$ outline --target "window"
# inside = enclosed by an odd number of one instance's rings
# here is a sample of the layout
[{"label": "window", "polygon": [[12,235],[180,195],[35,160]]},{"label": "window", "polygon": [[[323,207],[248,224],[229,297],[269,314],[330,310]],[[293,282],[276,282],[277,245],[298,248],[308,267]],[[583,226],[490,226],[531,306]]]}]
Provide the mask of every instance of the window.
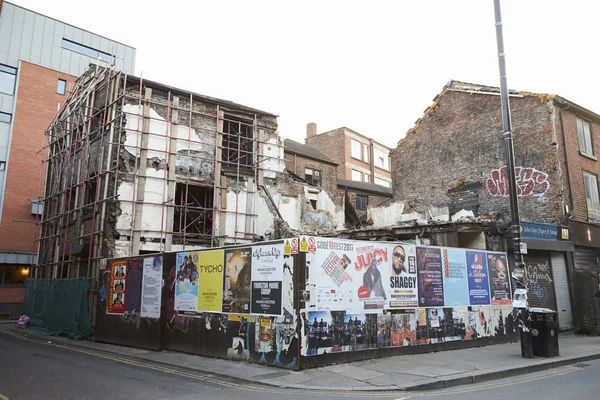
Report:
[{"label": "window", "polygon": [[366,144],[363,144],[363,161],[367,163],[371,162],[370,161],[370,146]]},{"label": "window", "polygon": [[41,201],[35,200],[31,200],[32,204],[31,205],[31,215],[37,215],[41,216],[43,213],[43,202]]},{"label": "window", "polygon": [[106,62],[110,62],[112,58],[110,54],[97,50],[63,38],[62,43],[62,48],[73,51],[80,54],[96,59],[100,59],[102,61]]},{"label": "window", "polygon": [[362,159],[362,144],[359,142],[353,139],[351,139],[351,156],[354,158],[358,159]]},{"label": "window", "polygon": [[311,199],[310,202],[311,205],[314,210],[318,209],[317,208],[317,200],[313,199]]},{"label": "window", "polygon": [[66,81],[62,79],[58,79],[57,89],[57,93],[63,95],[65,94],[66,90]]},{"label": "window", "polygon": [[214,191],[213,187],[180,183],[176,183],[175,197],[174,202],[173,241],[178,244],[194,242],[203,243],[210,243],[213,233],[213,215]]},{"label": "window", "polygon": [[368,198],[367,196],[357,195],[356,198],[356,209],[361,211],[365,211],[367,210],[368,202]]},{"label": "window", "polygon": [[223,131],[222,147],[223,145],[222,156],[223,164],[224,168],[236,171],[239,165],[242,173],[253,173],[254,157],[253,134],[253,121],[241,119],[227,114],[224,115],[222,133]]},{"label": "window", "polygon": [[379,149],[375,149],[374,152],[374,162],[375,166],[382,169],[389,170],[389,164],[390,166],[389,160],[389,156],[388,152]]},{"label": "window", "polygon": [[16,80],[17,69],[7,66],[0,64],[0,93],[6,93],[4,94],[14,95],[15,86]]},{"label": "window", "polygon": [[376,177],[375,176],[375,181],[374,183],[379,185],[387,187],[391,187],[391,183],[390,182],[380,178]]},{"label": "window", "polygon": [[305,180],[310,184],[315,186],[320,187],[322,183],[322,176],[321,171],[316,170],[309,168],[305,168]]},{"label": "window", "polygon": [[22,285],[29,276],[30,270],[30,266],[10,266],[6,267],[0,267],[0,286],[5,285]]},{"label": "window", "polygon": [[364,182],[370,182],[371,180],[370,181],[371,175],[369,174],[365,173],[364,172],[363,177]]},{"label": "window", "polygon": [[0,172],[3,171],[7,170],[6,169],[6,161],[0,161]]},{"label": "window", "polygon": [[600,221],[600,201],[598,191],[598,180],[597,175],[584,171],[583,173],[587,207],[588,219],[596,221]]},{"label": "window", "polygon": [[363,180],[362,176],[362,172],[356,170],[352,170],[352,180],[355,181],[361,181]]},{"label": "window", "polygon": [[12,114],[1,112],[0,113],[0,122],[11,123],[12,118]]},{"label": "window", "polygon": [[594,155],[593,147],[593,143],[591,133],[591,124],[587,121],[577,118],[577,126],[579,142],[579,148],[582,153],[589,155]]}]

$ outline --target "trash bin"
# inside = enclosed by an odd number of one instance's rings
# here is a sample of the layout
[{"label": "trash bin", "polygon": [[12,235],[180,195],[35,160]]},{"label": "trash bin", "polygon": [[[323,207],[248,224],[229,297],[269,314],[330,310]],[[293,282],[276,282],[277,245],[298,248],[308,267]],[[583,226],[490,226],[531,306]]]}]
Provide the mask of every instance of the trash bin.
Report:
[{"label": "trash bin", "polygon": [[530,308],[529,313],[531,321],[531,335],[533,351],[533,355],[544,357],[554,357],[559,356],[558,331],[557,313],[551,309],[543,308]]}]

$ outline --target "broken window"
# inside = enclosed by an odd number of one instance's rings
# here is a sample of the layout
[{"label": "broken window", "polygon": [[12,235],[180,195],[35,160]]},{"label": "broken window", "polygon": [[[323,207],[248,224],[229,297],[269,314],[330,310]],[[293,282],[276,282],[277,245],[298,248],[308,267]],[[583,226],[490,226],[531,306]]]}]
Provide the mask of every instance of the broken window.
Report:
[{"label": "broken window", "polygon": [[253,126],[252,121],[238,118],[225,114],[223,121],[222,159],[224,168],[236,170],[239,168],[242,172],[246,172],[251,171],[254,162]]},{"label": "broken window", "polygon": [[357,195],[356,198],[356,209],[358,210],[365,211],[367,210],[368,202],[368,196]]},{"label": "broken window", "polygon": [[318,209],[317,208],[317,200],[313,199],[311,199],[310,202],[311,205],[314,210]]},{"label": "broken window", "polygon": [[305,180],[310,184],[314,186],[320,187],[322,183],[322,176],[321,171],[312,169],[310,168],[305,168]]},{"label": "broken window", "polygon": [[210,241],[213,233],[213,202],[214,188],[206,186],[193,185],[182,183],[176,183],[174,219],[173,224],[174,242],[181,242],[180,238],[186,242],[203,242]]}]

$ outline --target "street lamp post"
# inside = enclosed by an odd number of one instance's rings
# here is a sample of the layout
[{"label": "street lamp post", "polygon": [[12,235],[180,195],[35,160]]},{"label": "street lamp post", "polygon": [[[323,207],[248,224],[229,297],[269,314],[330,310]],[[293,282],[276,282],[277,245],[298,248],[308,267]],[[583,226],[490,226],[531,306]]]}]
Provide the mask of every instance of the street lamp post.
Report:
[{"label": "street lamp post", "polygon": [[[525,268],[521,252],[521,240],[520,219],[518,205],[518,198],[516,185],[514,151],[513,137],[511,127],[511,123],[509,99],[506,74],[506,64],[503,37],[500,0],[494,0],[494,4],[496,33],[500,79],[500,85],[502,116],[503,124],[503,137],[505,144],[509,191],[509,196],[511,215],[511,225],[509,229],[513,242],[513,249],[515,260],[515,266],[513,274],[513,278],[515,283],[515,288],[521,289],[525,288]],[[521,332],[521,342],[522,356],[525,358],[533,358],[533,351],[528,320],[528,308],[518,308]]]}]

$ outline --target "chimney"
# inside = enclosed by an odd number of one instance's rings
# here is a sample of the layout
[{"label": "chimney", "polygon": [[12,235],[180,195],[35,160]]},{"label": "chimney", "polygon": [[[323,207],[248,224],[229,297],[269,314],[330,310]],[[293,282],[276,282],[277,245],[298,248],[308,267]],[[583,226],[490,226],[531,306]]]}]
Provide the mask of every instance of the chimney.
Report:
[{"label": "chimney", "polygon": [[313,137],[317,135],[317,127],[316,123],[312,122],[310,123],[308,123],[307,126],[306,137],[309,138]]}]

